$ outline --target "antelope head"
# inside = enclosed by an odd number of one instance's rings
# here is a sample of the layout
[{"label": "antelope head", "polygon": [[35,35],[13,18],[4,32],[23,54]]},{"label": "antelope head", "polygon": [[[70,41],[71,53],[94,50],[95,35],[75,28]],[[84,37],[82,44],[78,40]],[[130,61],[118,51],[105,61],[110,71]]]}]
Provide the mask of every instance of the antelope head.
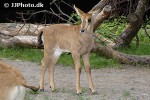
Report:
[{"label": "antelope head", "polygon": [[86,13],[81,10],[74,5],[74,8],[76,12],[81,18],[80,31],[80,33],[84,33],[90,30],[94,31],[93,30],[93,24],[92,26],[93,20],[93,14],[91,13]]}]

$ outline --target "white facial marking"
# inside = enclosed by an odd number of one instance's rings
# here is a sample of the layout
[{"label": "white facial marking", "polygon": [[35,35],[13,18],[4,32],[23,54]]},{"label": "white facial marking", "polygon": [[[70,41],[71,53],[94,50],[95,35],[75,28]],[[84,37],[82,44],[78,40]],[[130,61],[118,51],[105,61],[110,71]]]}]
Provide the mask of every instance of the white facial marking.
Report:
[{"label": "white facial marking", "polygon": [[86,19],[86,31],[89,25],[88,19]]},{"label": "white facial marking", "polygon": [[[80,30],[81,30],[81,28],[83,28],[82,22],[83,23],[83,19],[81,18],[81,26],[80,26]],[[80,32],[81,32],[81,31]]]}]

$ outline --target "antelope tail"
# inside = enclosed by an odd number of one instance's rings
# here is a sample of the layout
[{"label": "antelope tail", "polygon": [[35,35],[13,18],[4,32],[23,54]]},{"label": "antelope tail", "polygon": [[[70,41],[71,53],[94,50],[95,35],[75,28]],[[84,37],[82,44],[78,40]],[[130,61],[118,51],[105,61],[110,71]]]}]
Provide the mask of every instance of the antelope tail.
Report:
[{"label": "antelope tail", "polygon": [[41,30],[38,34],[38,39],[37,48],[42,49],[44,48],[42,39],[43,31]]},{"label": "antelope tail", "polygon": [[37,92],[39,89],[39,87],[31,86],[32,85],[23,84],[23,86],[30,89],[35,92]]}]

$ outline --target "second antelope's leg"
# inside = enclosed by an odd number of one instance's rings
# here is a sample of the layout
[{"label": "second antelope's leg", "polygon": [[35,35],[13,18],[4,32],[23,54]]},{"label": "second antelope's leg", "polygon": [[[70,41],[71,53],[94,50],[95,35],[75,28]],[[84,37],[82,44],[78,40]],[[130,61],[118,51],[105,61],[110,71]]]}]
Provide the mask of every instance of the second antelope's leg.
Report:
[{"label": "second antelope's leg", "polygon": [[48,57],[49,56],[44,56],[41,62],[42,64],[40,72],[40,91],[44,91],[44,79],[46,68],[47,68],[49,64],[50,56]]},{"label": "second antelope's leg", "polygon": [[91,75],[91,71],[89,59],[89,53],[86,54],[85,53],[82,57],[85,68],[88,80],[89,84],[89,88],[91,89],[92,93],[95,93],[96,91],[94,86],[93,83]]},{"label": "second antelope's leg", "polygon": [[50,87],[52,90],[53,92],[55,89],[54,76],[54,69],[55,65],[57,62],[61,54],[57,52],[58,53],[54,52],[54,54],[51,60],[49,68],[49,75]]},{"label": "second antelope's leg", "polygon": [[72,56],[74,61],[76,74],[76,86],[77,94],[81,94],[81,90],[80,81],[80,75],[81,71],[80,58],[80,54],[76,52],[72,52]]}]

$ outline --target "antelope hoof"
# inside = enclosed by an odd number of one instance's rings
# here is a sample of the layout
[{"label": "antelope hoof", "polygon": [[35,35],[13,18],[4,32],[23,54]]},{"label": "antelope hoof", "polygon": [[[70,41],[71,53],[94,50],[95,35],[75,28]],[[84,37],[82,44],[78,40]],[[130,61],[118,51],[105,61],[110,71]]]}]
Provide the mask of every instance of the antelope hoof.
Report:
[{"label": "antelope hoof", "polygon": [[90,88],[89,88],[91,91],[93,95],[97,95],[98,94],[97,91],[93,90]]},{"label": "antelope hoof", "polygon": [[44,92],[44,89],[40,89],[40,92]]},{"label": "antelope hoof", "polygon": [[52,92],[56,92],[56,90],[54,89],[52,89]]},{"label": "antelope hoof", "polygon": [[93,94],[91,95],[98,95],[98,92],[96,91],[91,93]]},{"label": "antelope hoof", "polygon": [[77,93],[78,96],[82,96],[82,93]]},{"label": "antelope hoof", "polygon": [[50,89],[53,91],[51,92],[55,92],[55,88],[52,88],[50,85]]}]

